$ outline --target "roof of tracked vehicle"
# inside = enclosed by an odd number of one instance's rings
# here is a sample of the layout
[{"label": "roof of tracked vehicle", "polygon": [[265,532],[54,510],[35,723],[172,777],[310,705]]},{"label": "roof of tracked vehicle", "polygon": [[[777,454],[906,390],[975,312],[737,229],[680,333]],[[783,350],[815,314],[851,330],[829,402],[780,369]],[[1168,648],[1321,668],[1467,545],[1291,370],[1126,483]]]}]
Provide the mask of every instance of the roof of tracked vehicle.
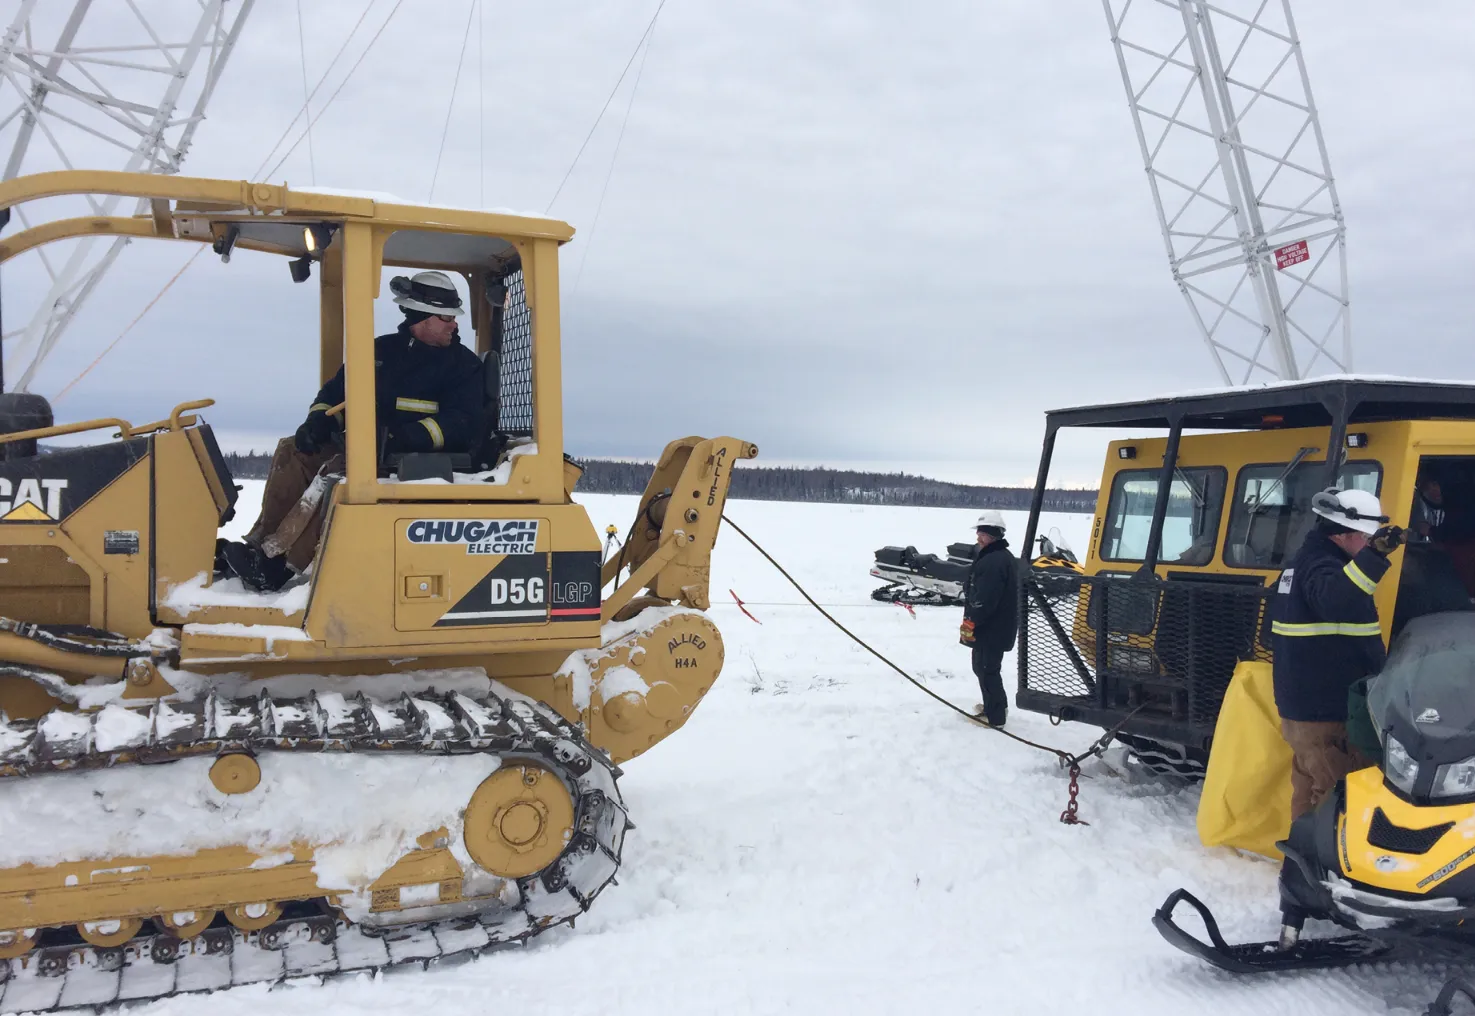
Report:
[{"label": "roof of tracked vehicle", "polygon": [[1274,383],[1250,387],[1211,389],[1137,401],[1050,410],[1046,413],[1048,427],[1135,427],[1168,428],[1178,419],[1185,429],[1266,429],[1330,425],[1339,406],[1349,408],[1348,423],[1417,419],[1475,419],[1475,383],[1382,376],[1335,375],[1316,379]]},{"label": "roof of tracked vehicle", "polygon": [[[25,232],[71,227],[63,236],[83,232],[125,235],[154,235],[208,242],[211,230],[226,222],[239,223],[241,240],[258,242],[281,254],[300,253],[301,241],[289,239],[288,232],[301,233],[303,219],[364,220],[400,227],[399,233],[421,229],[425,236],[499,236],[568,242],[574,235],[573,227],[560,220],[529,213],[416,204],[383,193],[311,187],[293,189],[284,184],[92,170],[67,170],[17,177],[0,183],[0,209],[65,195],[116,195],[154,201],[154,214],[90,219],[84,231],[73,221],[56,220]],[[464,251],[479,260],[483,251]],[[16,252],[12,243],[2,256]]]}]

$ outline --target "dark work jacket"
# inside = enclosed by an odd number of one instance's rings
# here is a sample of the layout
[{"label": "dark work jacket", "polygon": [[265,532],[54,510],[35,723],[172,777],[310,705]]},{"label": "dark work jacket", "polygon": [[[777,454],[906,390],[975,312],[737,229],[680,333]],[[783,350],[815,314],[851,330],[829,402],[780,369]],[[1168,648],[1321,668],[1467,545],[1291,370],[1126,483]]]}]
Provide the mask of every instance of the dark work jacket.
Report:
[{"label": "dark work jacket", "polygon": [[[484,426],[484,388],[482,363],[476,354],[461,343],[458,334],[447,347],[434,347],[414,339],[405,323],[395,332],[375,338],[377,424],[390,430],[389,449],[396,452],[472,452],[482,435]],[[312,409],[327,409],[344,401],[344,367],[320,389]]]},{"label": "dark work jacket", "polygon": [[1272,609],[1273,683],[1277,709],[1283,719],[1307,722],[1347,722],[1349,690],[1354,683],[1381,670],[1386,656],[1373,597],[1376,584],[1389,568],[1389,561],[1368,548],[1351,558],[1325,534],[1314,528],[1280,578]]},{"label": "dark work jacket", "polygon": [[974,622],[975,645],[1001,652],[1012,648],[1016,639],[1018,618],[1018,563],[1005,540],[1000,539],[979,550],[971,566],[965,582],[964,618]]}]

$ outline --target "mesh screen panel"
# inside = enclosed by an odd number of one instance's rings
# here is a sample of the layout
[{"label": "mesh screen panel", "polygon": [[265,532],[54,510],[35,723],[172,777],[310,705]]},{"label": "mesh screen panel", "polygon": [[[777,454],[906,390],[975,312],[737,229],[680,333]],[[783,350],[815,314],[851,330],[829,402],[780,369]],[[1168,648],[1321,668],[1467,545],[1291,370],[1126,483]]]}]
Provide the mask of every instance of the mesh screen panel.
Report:
[{"label": "mesh screen panel", "polygon": [[1031,706],[1083,717],[1085,709],[1111,725],[1137,709],[1125,732],[1150,722],[1157,734],[1170,727],[1188,745],[1210,738],[1236,663],[1242,660],[1271,660],[1270,648],[1259,632],[1273,590],[1257,584],[1230,583],[1191,578],[1147,581],[1123,576],[1026,575],[1021,582],[1023,599],[1019,646],[1019,690],[1030,694]]},{"label": "mesh screen panel", "polygon": [[531,436],[533,432],[532,333],[531,313],[527,303],[522,269],[518,269],[502,279],[507,288],[507,301],[505,305],[500,360],[500,397],[499,430],[514,436]]}]

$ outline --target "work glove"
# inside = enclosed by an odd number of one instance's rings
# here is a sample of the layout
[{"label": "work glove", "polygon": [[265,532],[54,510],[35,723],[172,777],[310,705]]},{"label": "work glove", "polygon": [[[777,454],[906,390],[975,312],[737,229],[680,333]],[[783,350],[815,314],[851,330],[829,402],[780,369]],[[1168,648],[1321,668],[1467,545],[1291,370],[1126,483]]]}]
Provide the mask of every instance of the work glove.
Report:
[{"label": "work glove", "polygon": [[433,443],[426,428],[417,422],[398,424],[386,432],[385,447],[388,452],[394,454],[404,454],[416,452],[428,452],[433,450]]},{"label": "work glove", "polygon": [[965,618],[960,626],[960,635],[959,640],[961,645],[972,646],[975,642],[975,625],[973,621]]},{"label": "work glove", "polygon": [[1374,533],[1369,543],[1374,552],[1385,558],[1405,542],[1406,533],[1401,527],[1394,525],[1388,525],[1380,528]]},{"label": "work glove", "polygon": [[315,454],[328,444],[334,432],[334,424],[324,410],[314,410],[308,416],[305,422],[297,429],[294,440],[297,449],[304,454]]}]

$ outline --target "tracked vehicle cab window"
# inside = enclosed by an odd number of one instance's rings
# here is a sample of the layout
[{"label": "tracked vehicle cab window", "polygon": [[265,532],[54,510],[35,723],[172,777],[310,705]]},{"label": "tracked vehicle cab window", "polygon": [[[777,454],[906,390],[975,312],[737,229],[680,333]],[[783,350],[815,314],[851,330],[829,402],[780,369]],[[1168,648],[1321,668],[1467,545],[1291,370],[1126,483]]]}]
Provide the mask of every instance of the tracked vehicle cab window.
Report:
[{"label": "tracked vehicle cab window", "polygon": [[[1174,471],[1163,528],[1159,562],[1164,564],[1203,565],[1212,560],[1219,527],[1227,475],[1225,469],[1214,467],[1182,467]],[[1115,561],[1141,561],[1145,559],[1158,486],[1160,469],[1120,471],[1114,479],[1100,551],[1101,559]]]},{"label": "tracked vehicle cab window", "polygon": [[[1245,466],[1238,473],[1224,553],[1224,562],[1232,567],[1278,570],[1297,552],[1311,525],[1310,498],[1323,484],[1325,462],[1297,460],[1291,462]],[[1374,461],[1356,461],[1345,464],[1338,479],[1339,489],[1359,489],[1378,495],[1381,486],[1382,466]]]}]

